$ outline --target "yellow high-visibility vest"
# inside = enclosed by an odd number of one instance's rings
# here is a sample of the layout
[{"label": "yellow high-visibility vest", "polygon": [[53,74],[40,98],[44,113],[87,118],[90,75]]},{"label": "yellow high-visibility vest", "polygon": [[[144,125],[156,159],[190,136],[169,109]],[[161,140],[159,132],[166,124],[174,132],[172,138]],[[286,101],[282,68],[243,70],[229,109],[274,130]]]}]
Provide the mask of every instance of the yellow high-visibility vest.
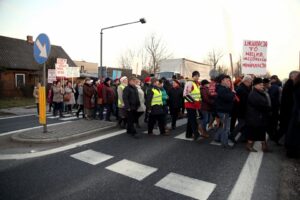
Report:
[{"label": "yellow high-visibility vest", "polygon": [[162,94],[160,90],[154,88],[152,89],[153,95],[151,103],[151,106],[158,105],[163,105],[162,96]]},{"label": "yellow high-visibility vest", "polygon": [[[119,96],[118,97],[118,107],[121,108],[122,106],[121,98],[124,98]],[[122,90],[123,91],[125,87],[124,85],[120,84],[119,86]]]},{"label": "yellow high-visibility vest", "polygon": [[[191,91],[190,96],[196,101],[200,101],[201,99],[200,86],[199,86],[194,82],[192,82],[193,86],[193,90]],[[186,99],[185,102],[188,102]]]}]

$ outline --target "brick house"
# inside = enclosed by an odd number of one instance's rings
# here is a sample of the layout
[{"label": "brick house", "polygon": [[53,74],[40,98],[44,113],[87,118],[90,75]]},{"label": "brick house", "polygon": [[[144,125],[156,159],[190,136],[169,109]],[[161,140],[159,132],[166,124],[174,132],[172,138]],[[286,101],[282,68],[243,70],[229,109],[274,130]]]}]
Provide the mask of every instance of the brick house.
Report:
[{"label": "brick house", "polygon": [[[43,66],[36,63],[33,56],[33,46],[34,42],[32,36],[27,36],[27,40],[16,39],[3,36],[0,36],[0,97],[9,97],[28,96],[32,96],[32,92],[35,84],[40,81],[42,81],[43,73]],[[76,66],[76,65],[64,50],[61,46],[51,45],[51,52],[46,64],[47,69],[55,69],[55,63],[57,58],[64,58],[68,60],[69,66]]]}]

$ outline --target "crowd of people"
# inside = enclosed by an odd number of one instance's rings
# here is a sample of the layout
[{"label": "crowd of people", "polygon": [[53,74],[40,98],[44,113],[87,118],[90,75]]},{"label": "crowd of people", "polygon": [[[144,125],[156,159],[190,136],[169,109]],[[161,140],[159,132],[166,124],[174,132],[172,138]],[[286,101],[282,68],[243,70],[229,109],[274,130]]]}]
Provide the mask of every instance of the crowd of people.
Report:
[{"label": "crowd of people", "polygon": [[[257,151],[253,146],[255,141],[260,141],[262,150],[267,153],[271,151],[267,144],[266,133],[277,145],[282,145],[282,139],[285,135],[284,143],[288,157],[299,157],[300,141],[300,71],[292,71],[287,81],[283,84],[276,75],[266,78],[262,78],[251,75],[235,78],[234,82],[227,74],[218,74],[212,71],[210,80],[200,80],[201,76],[198,71],[194,71],[191,79],[174,76],[171,81],[164,78],[147,77],[142,81],[134,77],[123,77],[113,80],[108,77],[101,81],[88,78],[81,82],[80,81],[73,87],[71,82],[67,82],[64,88],[60,80],[54,83],[48,93],[49,112],[53,107],[53,115],[63,117],[63,110],[72,115],[72,109],[76,109],[76,116],[91,120],[95,119],[111,121],[111,115],[115,116],[118,126],[127,130],[134,138],[138,138],[141,121],[147,124],[148,134],[152,135],[156,122],[158,125],[160,134],[166,136],[170,134],[172,130],[176,129],[176,123],[177,119],[186,115],[187,119],[186,130],[186,138],[193,138],[196,142],[201,138],[211,137],[223,147],[231,149],[238,141],[246,142],[246,149],[251,152]],[[166,126],[170,115],[171,127]],[[239,134],[239,141],[235,140]]]}]

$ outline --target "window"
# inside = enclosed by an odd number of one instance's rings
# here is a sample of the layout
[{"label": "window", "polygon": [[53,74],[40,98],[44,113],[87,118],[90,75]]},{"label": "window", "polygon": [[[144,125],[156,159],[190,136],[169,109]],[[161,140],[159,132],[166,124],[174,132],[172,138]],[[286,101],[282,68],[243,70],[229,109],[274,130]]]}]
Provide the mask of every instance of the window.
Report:
[{"label": "window", "polygon": [[19,88],[24,85],[25,85],[25,74],[15,74],[15,84],[17,88]]},{"label": "window", "polygon": [[84,73],[84,67],[85,66],[81,65],[80,72],[83,73]]}]

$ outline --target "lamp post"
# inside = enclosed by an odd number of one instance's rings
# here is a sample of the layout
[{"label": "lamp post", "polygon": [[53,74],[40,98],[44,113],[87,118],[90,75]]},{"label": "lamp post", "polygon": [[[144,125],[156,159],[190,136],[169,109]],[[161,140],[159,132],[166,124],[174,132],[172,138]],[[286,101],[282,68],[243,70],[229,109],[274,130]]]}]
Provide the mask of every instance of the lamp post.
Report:
[{"label": "lamp post", "polygon": [[98,74],[99,78],[102,78],[102,69],[103,71],[102,61],[103,47],[102,49],[103,43],[103,30],[114,28],[127,25],[138,23],[142,23],[142,24],[146,23],[146,22],[145,18],[142,18],[137,21],[121,24],[113,26],[102,28],[100,34],[100,73],[98,70]]}]

